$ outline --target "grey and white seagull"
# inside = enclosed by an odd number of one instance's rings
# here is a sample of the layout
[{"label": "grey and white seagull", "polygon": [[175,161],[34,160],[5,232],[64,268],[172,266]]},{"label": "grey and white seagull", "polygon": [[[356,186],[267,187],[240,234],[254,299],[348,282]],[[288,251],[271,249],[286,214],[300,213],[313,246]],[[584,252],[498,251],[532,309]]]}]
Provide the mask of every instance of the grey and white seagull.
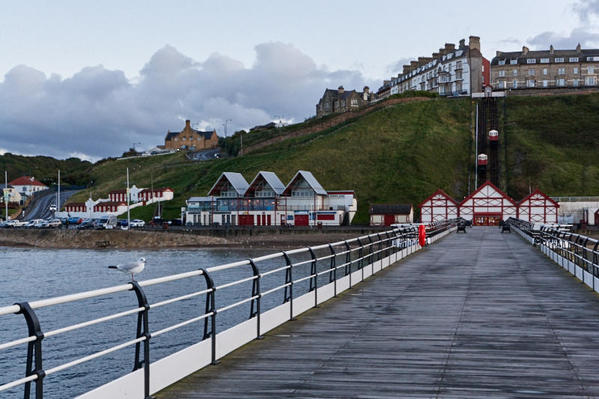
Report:
[{"label": "grey and white seagull", "polygon": [[136,261],[122,264],[112,265],[108,266],[109,269],[116,269],[122,271],[120,272],[131,274],[132,281],[135,281],[134,274],[140,273],[145,268],[145,264],[146,260],[143,256]]}]

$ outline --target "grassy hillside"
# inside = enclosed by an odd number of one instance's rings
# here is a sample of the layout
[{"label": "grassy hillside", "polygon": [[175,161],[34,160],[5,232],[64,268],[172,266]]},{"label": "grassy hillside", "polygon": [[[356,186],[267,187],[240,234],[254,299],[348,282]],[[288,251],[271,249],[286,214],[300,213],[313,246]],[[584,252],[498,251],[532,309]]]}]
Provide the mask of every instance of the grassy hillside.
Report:
[{"label": "grassy hillside", "polygon": [[[105,197],[109,190],[125,187],[125,170],[130,169],[131,183],[143,187],[169,186],[175,190],[175,199],[165,206],[165,217],[178,217],[186,198],[196,195],[204,196],[223,170],[241,172],[249,182],[259,170],[275,171],[286,184],[298,169],[311,170],[326,189],[354,189],[360,206],[354,223],[367,223],[369,203],[411,203],[416,206],[436,189],[442,188],[459,200],[468,194],[474,161],[471,122],[473,106],[470,99],[439,99],[423,102],[399,104],[380,109],[342,125],[309,135],[288,139],[245,156],[197,163],[190,162],[180,153],[156,157],[104,162],[96,165],[90,171],[89,179],[94,181],[93,197]],[[599,195],[599,187],[599,95],[556,97],[509,97],[506,103],[506,118],[500,121],[502,174],[500,186],[517,200],[528,193],[529,187],[537,187],[551,195]],[[133,217],[151,218],[153,209],[135,209]],[[91,193],[86,190],[72,200],[83,200]],[[268,138],[270,134],[260,133],[261,138]]]},{"label": "grassy hillside", "polygon": [[[89,182],[88,176],[92,166],[91,162],[81,160],[77,158],[71,158],[64,160],[58,160],[50,157],[40,156],[31,157],[16,155],[9,153],[0,156],[0,172],[7,171],[9,181],[24,175],[32,176],[49,186],[57,182],[57,170],[61,169],[61,182],[66,185],[85,185]],[[2,185],[4,182],[4,176],[2,175]]]}]

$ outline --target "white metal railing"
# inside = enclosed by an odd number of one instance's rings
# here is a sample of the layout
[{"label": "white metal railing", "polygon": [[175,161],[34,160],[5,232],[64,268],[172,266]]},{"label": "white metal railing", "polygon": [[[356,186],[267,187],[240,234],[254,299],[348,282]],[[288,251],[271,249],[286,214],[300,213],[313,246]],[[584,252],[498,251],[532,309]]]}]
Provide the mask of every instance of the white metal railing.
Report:
[{"label": "white metal railing", "polygon": [[521,236],[532,244],[538,247],[544,254],[569,272],[596,292],[599,292],[599,240],[583,235],[573,233],[559,225],[541,225],[539,229],[535,230],[532,224],[527,222],[515,219],[510,219],[509,222]]},{"label": "white metal railing", "polygon": [[[200,342],[210,342],[210,363],[217,363],[217,335],[216,327],[217,315],[221,313],[246,304],[250,305],[250,318],[256,327],[254,339],[272,327],[273,321],[268,319],[269,328],[261,328],[261,302],[263,297],[283,291],[283,305],[289,317],[275,322],[280,324],[307,310],[304,297],[308,296],[314,306],[363,280],[381,269],[419,249],[417,231],[414,227],[405,227],[343,241],[280,252],[254,258],[178,274],[68,295],[0,307],[0,317],[11,314],[23,314],[28,326],[28,336],[0,344],[0,351],[27,343],[26,377],[0,384],[1,392],[24,384],[24,398],[30,398],[31,383],[35,381],[35,398],[42,399],[44,394],[43,381],[45,377],[125,348],[135,345],[135,369],[143,372],[143,387],[136,387],[142,390],[145,398],[150,398],[150,339],[193,323],[204,322],[204,339]],[[48,369],[43,369],[42,346],[43,339],[132,315],[138,315],[136,338]],[[37,309],[113,294],[132,290],[136,295],[138,302],[134,308],[94,319],[44,332],[36,315]],[[148,314],[153,309],[205,295],[205,312],[186,320],[152,332],[148,328]],[[202,276],[207,286],[203,289],[150,304],[144,292],[145,287]],[[252,284],[251,294],[242,299],[216,305],[215,292],[244,283]],[[216,285],[213,280],[212,275],[240,267],[251,267],[252,276]],[[453,224],[445,223],[430,228],[431,242],[451,231]],[[281,274],[280,285],[262,291],[260,284],[262,277]],[[282,264],[269,271],[260,272],[258,265],[265,261],[278,261]],[[306,280],[309,286],[308,292],[301,296],[293,291],[294,286]],[[301,265],[310,265],[310,272],[304,276],[295,276],[295,272]],[[296,302],[301,305],[299,310],[293,308]],[[310,258],[306,259],[294,259],[300,255]]]}]

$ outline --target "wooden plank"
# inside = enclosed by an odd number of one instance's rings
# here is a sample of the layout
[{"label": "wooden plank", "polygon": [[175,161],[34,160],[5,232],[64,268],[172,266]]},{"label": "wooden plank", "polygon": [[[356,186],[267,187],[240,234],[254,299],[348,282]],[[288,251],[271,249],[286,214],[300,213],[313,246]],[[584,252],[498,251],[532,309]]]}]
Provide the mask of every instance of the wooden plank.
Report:
[{"label": "wooden plank", "polygon": [[501,234],[498,228],[475,227],[463,235],[452,235],[419,253],[381,272],[363,284],[267,334],[264,340],[254,341],[226,357],[219,365],[207,367],[157,394],[156,398],[304,398],[308,397],[337,398],[361,398],[436,397],[449,398],[482,397],[508,398],[515,397],[594,397],[599,395],[599,375],[594,368],[599,357],[599,299],[585,286],[514,234]]}]

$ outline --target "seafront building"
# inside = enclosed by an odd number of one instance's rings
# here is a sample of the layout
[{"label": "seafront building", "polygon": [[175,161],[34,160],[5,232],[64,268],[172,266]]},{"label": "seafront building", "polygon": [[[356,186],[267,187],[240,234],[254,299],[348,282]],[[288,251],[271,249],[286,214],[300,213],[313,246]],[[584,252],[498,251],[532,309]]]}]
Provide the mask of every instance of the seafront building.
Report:
[{"label": "seafront building", "polygon": [[337,226],[351,223],[357,209],[357,202],[353,190],[326,191],[310,171],[299,170],[286,186],[284,185],[274,172],[260,171],[249,184],[240,173],[223,172],[205,197],[191,197],[186,202],[187,206],[184,212],[186,225],[280,226]]},{"label": "seafront building", "polygon": [[523,46],[521,51],[510,52],[498,51],[491,62],[492,88],[498,90],[523,91],[528,90],[532,93],[542,91],[559,93],[569,90],[576,90],[594,88],[598,88],[599,60],[599,49],[583,49],[579,43],[575,49],[557,50],[551,45],[548,50],[532,51]]}]

